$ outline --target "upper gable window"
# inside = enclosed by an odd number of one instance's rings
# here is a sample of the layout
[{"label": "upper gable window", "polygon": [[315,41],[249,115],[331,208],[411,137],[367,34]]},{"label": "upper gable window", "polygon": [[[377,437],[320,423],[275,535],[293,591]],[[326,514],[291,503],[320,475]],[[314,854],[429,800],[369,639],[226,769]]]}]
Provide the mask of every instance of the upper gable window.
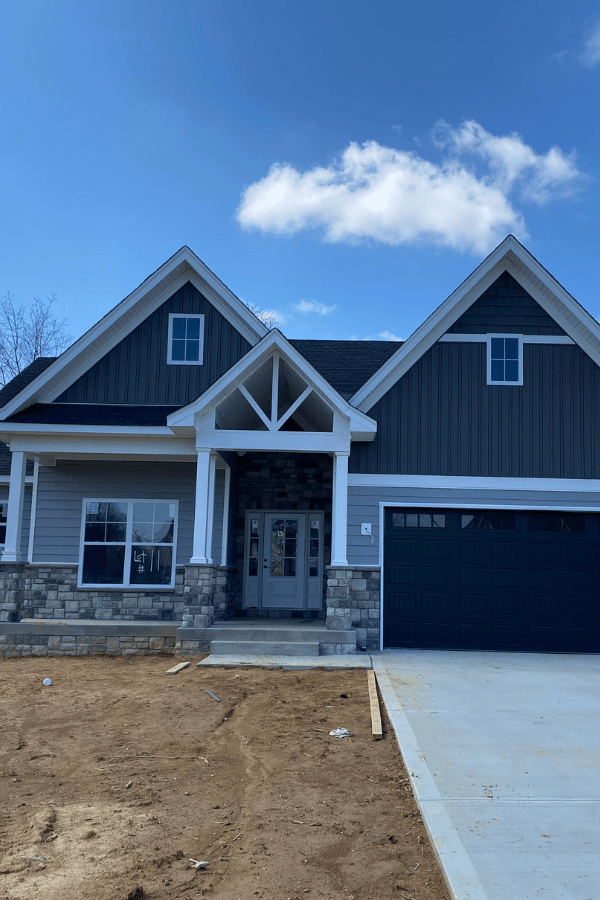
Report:
[{"label": "upper gable window", "polygon": [[204,315],[196,314],[169,314],[168,346],[168,364],[179,365],[203,365],[204,320]]},{"label": "upper gable window", "polygon": [[492,385],[523,385],[523,339],[522,335],[506,334],[487,334],[487,384]]}]

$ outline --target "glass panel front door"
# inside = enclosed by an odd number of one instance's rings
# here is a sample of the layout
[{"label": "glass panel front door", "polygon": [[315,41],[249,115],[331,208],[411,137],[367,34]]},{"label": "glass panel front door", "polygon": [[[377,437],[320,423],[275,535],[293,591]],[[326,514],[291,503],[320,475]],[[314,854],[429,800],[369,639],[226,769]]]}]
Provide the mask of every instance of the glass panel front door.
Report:
[{"label": "glass panel front door", "polygon": [[303,564],[305,558],[305,514],[297,514],[265,513],[264,527],[262,608],[304,608],[305,568]]},{"label": "glass panel front door", "polygon": [[323,593],[322,536],[322,513],[294,512],[264,512],[247,513],[244,570],[244,608],[285,609],[321,609]]}]

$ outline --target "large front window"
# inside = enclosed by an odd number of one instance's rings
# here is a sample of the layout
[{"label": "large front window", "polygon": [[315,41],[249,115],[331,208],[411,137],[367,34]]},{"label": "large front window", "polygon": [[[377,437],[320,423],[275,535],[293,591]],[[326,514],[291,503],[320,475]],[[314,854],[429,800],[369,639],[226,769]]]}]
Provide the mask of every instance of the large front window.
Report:
[{"label": "large front window", "polygon": [[80,586],[163,587],[172,587],[174,582],[174,554],[177,517],[177,502],[113,500],[84,500],[82,544],[80,567]]}]

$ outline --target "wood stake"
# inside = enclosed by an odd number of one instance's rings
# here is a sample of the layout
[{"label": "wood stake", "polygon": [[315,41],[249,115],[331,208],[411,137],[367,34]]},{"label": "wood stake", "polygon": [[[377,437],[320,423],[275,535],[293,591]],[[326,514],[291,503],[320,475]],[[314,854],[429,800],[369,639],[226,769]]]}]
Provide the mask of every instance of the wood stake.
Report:
[{"label": "wood stake", "polygon": [[372,735],[374,740],[380,740],[383,736],[377,689],[375,672],[368,669],[367,674],[372,727]]},{"label": "wood stake", "polygon": [[183,669],[189,666],[190,661],[180,663],[166,671],[166,674],[176,674]]}]

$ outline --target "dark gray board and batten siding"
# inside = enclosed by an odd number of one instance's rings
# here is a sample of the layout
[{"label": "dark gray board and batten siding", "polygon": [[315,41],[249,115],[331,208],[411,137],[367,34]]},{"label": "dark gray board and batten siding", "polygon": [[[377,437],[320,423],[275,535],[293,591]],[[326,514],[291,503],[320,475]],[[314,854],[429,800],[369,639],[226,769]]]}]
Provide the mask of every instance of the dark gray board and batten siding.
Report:
[{"label": "dark gray board and batten siding", "polygon": [[[183,406],[197,398],[243,356],[249,351],[250,345],[231,324],[189,281],[173,295],[56,399],[57,403],[105,403],[172,405]],[[204,315],[204,361],[202,365],[167,365],[169,313],[192,313]]]},{"label": "dark gray board and batten siding", "polygon": [[353,444],[349,469],[352,473],[374,473],[498,477],[600,478],[600,369],[577,345],[524,344],[523,386],[489,386],[486,382],[486,344],[444,342],[433,345],[368,413],[379,422],[375,442]]},{"label": "dark gray board and batten siding", "polygon": [[566,333],[556,322],[508,272],[504,272],[456,322],[448,329],[448,333],[471,333],[478,334],[495,332],[502,333],[523,333],[541,335],[565,335]]}]

